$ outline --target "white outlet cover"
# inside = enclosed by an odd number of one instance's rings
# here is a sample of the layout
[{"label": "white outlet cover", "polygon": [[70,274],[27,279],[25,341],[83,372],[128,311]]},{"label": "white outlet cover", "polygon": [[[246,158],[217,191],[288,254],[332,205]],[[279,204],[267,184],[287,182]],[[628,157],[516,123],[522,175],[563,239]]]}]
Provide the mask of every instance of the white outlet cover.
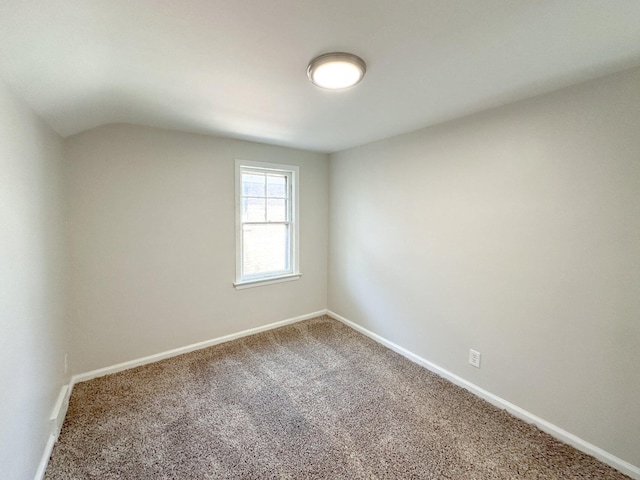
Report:
[{"label": "white outlet cover", "polygon": [[480,362],[481,356],[480,352],[470,349],[469,352],[469,364],[477,368],[480,368]]}]

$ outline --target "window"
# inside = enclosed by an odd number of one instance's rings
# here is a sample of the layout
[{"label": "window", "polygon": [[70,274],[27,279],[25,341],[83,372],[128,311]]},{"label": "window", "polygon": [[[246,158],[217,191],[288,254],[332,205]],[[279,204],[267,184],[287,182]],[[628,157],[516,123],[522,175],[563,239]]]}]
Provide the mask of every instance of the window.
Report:
[{"label": "window", "polygon": [[299,170],[296,166],[236,160],[236,289],[298,279],[301,275],[298,268],[298,199],[297,186]]}]

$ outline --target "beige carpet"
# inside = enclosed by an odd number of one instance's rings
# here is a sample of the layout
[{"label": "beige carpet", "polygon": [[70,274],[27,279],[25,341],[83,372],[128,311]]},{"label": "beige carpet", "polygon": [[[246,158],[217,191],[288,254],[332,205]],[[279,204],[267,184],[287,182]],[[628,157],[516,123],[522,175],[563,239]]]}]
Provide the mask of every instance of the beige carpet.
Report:
[{"label": "beige carpet", "polygon": [[76,385],[59,442],[55,446],[45,479],[294,479],[323,478],[374,479],[378,478],[421,479],[628,479],[624,475],[481,400],[332,319],[321,317]]}]

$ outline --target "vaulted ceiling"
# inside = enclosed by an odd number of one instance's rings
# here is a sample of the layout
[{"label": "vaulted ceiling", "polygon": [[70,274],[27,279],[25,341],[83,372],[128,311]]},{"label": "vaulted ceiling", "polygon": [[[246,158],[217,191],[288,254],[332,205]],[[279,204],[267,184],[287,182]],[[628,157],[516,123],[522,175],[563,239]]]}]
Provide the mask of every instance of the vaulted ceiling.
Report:
[{"label": "vaulted ceiling", "polygon": [[[0,0],[0,77],[59,133],[65,137],[107,123],[123,122],[234,137],[325,152],[332,152],[416,129],[640,64],[640,0],[111,0]],[[330,51],[349,51],[364,58],[369,68],[363,83],[347,91],[329,92],[314,88],[306,77],[306,66],[313,56]]]}]

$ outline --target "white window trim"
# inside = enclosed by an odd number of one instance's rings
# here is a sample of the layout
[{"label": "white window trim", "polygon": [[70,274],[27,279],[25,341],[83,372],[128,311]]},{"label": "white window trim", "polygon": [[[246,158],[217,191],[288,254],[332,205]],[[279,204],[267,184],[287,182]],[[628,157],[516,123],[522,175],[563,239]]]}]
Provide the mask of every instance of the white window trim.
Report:
[{"label": "white window trim", "polygon": [[[235,159],[235,212],[236,234],[236,280],[233,285],[237,290],[296,280],[302,275],[299,269],[299,167],[294,165],[251,161]],[[281,274],[247,279],[242,279],[242,204],[241,197],[242,193],[240,172],[242,167],[256,168],[265,170],[286,171],[291,172],[291,220],[294,226],[291,230],[290,247],[292,253],[291,260],[291,270]]]}]

